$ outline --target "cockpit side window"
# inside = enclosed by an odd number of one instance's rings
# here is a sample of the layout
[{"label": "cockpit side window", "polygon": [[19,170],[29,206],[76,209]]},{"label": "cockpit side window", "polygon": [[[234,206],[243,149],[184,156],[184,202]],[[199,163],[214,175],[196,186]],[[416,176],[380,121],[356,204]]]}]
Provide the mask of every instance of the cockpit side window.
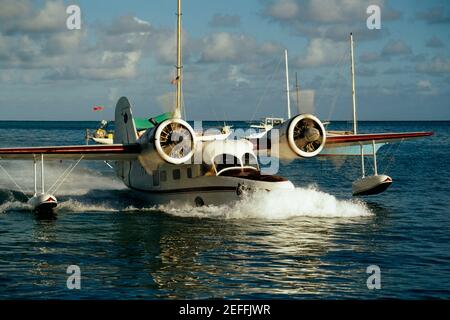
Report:
[{"label": "cockpit side window", "polygon": [[244,167],[253,167],[259,170],[258,165],[257,158],[256,160],[255,156],[249,153],[245,153],[243,157],[243,163]]},{"label": "cockpit side window", "polygon": [[216,169],[217,172],[219,172],[223,170],[223,169],[235,167],[241,167],[241,164],[238,158],[232,155],[228,154],[222,154],[220,155],[219,155],[214,158],[214,162]]}]

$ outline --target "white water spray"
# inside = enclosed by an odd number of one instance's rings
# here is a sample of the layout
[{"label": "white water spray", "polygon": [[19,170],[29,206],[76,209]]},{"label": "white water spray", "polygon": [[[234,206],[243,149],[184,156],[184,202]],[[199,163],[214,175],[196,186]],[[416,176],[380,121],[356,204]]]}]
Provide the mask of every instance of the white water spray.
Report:
[{"label": "white water spray", "polygon": [[[334,196],[321,191],[314,187],[304,188],[298,188],[291,190],[275,190],[271,192],[261,191],[252,194],[233,204],[218,206],[195,207],[186,205],[172,204],[143,208],[127,207],[124,201],[120,201],[117,194],[108,197],[109,191],[124,190],[125,186],[119,181],[108,176],[103,176],[85,168],[78,168],[61,189],[59,194],[70,199],[60,203],[60,212],[109,212],[132,211],[153,212],[158,211],[181,217],[215,218],[222,219],[246,219],[250,218],[263,219],[286,219],[303,216],[316,217],[350,218],[373,215],[363,202],[351,200],[339,200]],[[26,210],[27,206],[16,199],[9,199],[0,205],[0,212],[15,210]],[[31,185],[32,180],[22,166],[15,167],[13,172],[18,179],[20,183]],[[65,167],[54,165],[47,172],[49,176],[49,181],[56,179],[59,173]],[[102,190],[103,198],[87,199],[76,197],[85,195],[92,190]],[[75,195],[76,199],[70,197]]]},{"label": "white water spray", "polygon": [[236,219],[260,218],[261,219],[288,219],[301,216],[314,217],[351,218],[373,215],[369,209],[363,202],[351,200],[339,200],[335,197],[329,194],[320,191],[315,188],[312,187],[308,188],[298,188],[291,190],[276,190],[269,193],[265,191],[257,192],[232,205],[214,206],[210,206],[195,208],[189,206],[163,205],[150,210],[159,210],[174,215],[184,217],[215,218]]}]

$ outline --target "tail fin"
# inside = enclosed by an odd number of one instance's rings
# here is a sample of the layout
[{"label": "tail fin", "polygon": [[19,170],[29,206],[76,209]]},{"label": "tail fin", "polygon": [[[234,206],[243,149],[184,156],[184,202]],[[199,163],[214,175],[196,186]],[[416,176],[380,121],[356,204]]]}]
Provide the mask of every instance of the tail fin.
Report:
[{"label": "tail fin", "polygon": [[136,143],[137,139],[137,132],[133,118],[131,110],[131,105],[126,97],[121,97],[116,105],[115,116],[115,123],[114,144],[131,144]]}]

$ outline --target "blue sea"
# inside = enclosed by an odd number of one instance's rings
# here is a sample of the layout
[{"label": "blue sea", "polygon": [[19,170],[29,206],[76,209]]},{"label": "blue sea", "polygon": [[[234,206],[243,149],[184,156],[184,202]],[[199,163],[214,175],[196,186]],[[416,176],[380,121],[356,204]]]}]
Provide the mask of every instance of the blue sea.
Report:
[{"label": "blue sea", "polygon": [[[279,174],[292,180],[298,189],[269,195],[255,194],[237,203],[216,207],[195,208],[163,206],[155,207],[140,201],[114,177],[113,171],[103,162],[82,162],[56,193],[61,205],[55,217],[36,216],[26,205],[27,195],[33,188],[32,163],[24,161],[0,161],[1,166],[16,180],[16,186],[0,168],[0,299],[191,299],[214,298],[241,299],[450,299],[450,122],[360,122],[360,132],[435,131],[433,137],[384,146],[378,155],[379,171],[391,176],[395,182],[388,191],[380,195],[355,199],[351,195],[351,183],[361,174],[359,157],[299,160],[281,165]],[[85,128],[96,129],[96,122],[0,122],[0,147],[84,144]],[[50,186],[71,163],[65,162],[47,163],[46,182]],[[81,289],[69,290],[67,286],[67,268],[72,265],[79,265]],[[368,266],[379,266],[381,289],[368,289]],[[347,122],[333,122],[330,129],[350,129]],[[249,126],[244,122],[233,122],[235,129]],[[371,163],[368,158],[367,165],[369,172]]]}]

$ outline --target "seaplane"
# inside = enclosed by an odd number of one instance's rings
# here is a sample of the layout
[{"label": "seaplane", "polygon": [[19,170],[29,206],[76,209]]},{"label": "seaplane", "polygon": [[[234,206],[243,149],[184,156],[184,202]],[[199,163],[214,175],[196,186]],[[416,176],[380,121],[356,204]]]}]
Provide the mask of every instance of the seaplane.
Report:
[{"label": "seaplane", "polygon": [[[105,161],[112,163],[116,174],[125,185],[150,204],[165,204],[170,203],[197,206],[229,204],[242,199],[248,194],[255,191],[270,192],[277,190],[295,189],[294,184],[286,178],[277,175],[263,173],[259,163],[259,156],[265,151],[270,152],[270,156],[287,162],[300,158],[307,159],[318,156],[324,148],[334,148],[352,146],[362,146],[430,136],[432,132],[358,134],[340,135],[329,137],[322,122],[312,114],[298,114],[275,126],[261,137],[251,140],[235,136],[224,139],[200,139],[188,122],[182,118],[182,82],[183,78],[181,24],[181,0],[178,0],[177,19],[176,97],[172,117],[159,122],[153,119],[153,127],[138,135],[130,101],[126,96],[119,99],[115,111],[115,130],[112,145],[86,145],[35,147],[0,148],[0,160],[28,160],[33,162],[35,170],[35,193],[29,202],[33,209],[39,211],[56,209],[58,201],[51,193],[64,181],[80,161]],[[63,174],[56,186],[46,190],[44,183],[44,161],[62,161],[71,159],[72,165]],[[41,165],[41,191],[37,187],[38,177],[36,173],[38,161]]]}]

